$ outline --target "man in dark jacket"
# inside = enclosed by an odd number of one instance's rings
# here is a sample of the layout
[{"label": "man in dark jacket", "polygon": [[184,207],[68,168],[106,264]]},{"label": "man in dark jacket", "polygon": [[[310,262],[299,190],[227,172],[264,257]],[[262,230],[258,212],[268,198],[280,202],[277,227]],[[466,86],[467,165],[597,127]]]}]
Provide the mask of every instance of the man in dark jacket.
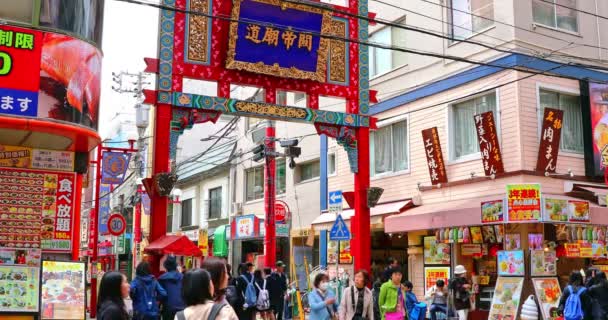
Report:
[{"label": "man in dark jacket", "polygon": [[177,271],[177,264],[175,256],[168,256],[163,265],[167,271],[167,272],[160,276],[158,280],[161,285],[167,292],[167,298],[163,300],[162,307],[162,316],[163,320],[174,320],[176,313],[186,308],[182,298],[182,283],[183,275]]},{"label": "man in dark jacket", "polygon": [[591,287],[589,291],[589,294],[592,299],[592,311],[594,319],[608,319],[608,282],[605,273],[601,271],[597,271],[595,276],[596,278],[596,284]]},{"label": "man in dark jacket", "polygon": [[276,272],[272,273],[267,282],[270,298],[270,303],[273,309],[275,315],[275,319],[282,320],[283,316],[284,301],[285,294],[287,290],[287,286],[288,282],[287,277],[284,272],[285,264],[281,261],[277,261],[276,266]]},{"label": "man in dark jacket", "polygon": [[136,278],[131,282],[130,295],[133,302],[134,316],[134,320],[157,320],[161,316],[158,308],[157,301],[161,301],[165,299],[167,295],[166,291],[159,284],[151,273],[150,265],[146,262],[141,262],[136,269]]},{"label": "man in dark jacket", "polygon": [[[248,263],[241,264],[240,269],[241,273],[235,280],[236,287],[238,296],[244,299],[248,283],[254,282],[254,278],[253,274],[254,270],[254,265],[250,262],[246,262]],[[239,319],[243,319],[247,320],[252,319],[255,314],[256,310],[256,306],[255,305],[251,306],[247,306],[247,308],[243,307],[234,311],[237,313]]]}]

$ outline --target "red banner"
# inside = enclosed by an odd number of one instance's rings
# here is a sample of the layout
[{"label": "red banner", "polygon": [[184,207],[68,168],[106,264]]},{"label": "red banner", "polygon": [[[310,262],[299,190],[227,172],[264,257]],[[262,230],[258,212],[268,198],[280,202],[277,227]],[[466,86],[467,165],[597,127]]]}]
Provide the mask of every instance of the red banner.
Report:
[{"label": "red banner", "polygon": [[435,185],[448,182],[447,174],[445,168],[442,152],[438,134],[437,127],[433,127],[428,129],[422,130],[423,143],[424,143],[427,162],[432,185]]},{"label": "red banner", "polygon": [[481,114],[475,115],[474,117],[481,155],[486,176],[489,176],[504,173],[504,168],[500,151],[500,148],[498,140],[498,135],[493,115],[493,112],[489,111]]},{"label": "red banner", "polygon": [[555,173],[559,150],[563,117],[563,111],[549,108],[545,108],[543,119],[542,126],[536,171],[541,172],[546,172]]}]

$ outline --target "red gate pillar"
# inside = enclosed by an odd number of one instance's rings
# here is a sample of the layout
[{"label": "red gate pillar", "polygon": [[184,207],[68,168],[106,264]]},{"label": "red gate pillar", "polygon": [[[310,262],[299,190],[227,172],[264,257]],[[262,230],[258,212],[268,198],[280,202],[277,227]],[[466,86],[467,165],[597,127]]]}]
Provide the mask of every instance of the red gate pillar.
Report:
[{"label": "red gate pillar", "polygon": [[[153,155],[154,153],[153,164],[153,175],[164,172],[168,172],[170,168],[170,135],[171,129],[170,125],[172,114],[170,105],[162,104],[158,104],[155,111],[154,146]],[[150,232],[149,241],[150,243],[165,235],[167,230],[167,220],[168,198],[159,196],[156,192],[151,198]],[[153,273],[158,275],[160,268],[160,260],[157,256],[150,260]]]},{"label": "red gate pillar", "polygon": [[[265,222],[265,237],[264,241],[265,248],[264,253],[265,267],[271,268],[275,266],[276,256],[276,240],[275,217],[276,180],[276,162],[274,154],[270,156],[266,155],[265,172],[264,179],[265,177]],[[265,146],[267,153],[275,153],[275,131],[274,122],[271,121],[266,129]],[[270,89],[266,89],[266,103],[276,103],[276,96],[274,91]]]},{"label": "red gate pillar", "polygon": [[355,214],[352,220],[351,229],[352,238],[351,243],[351,249],[354,260],[354,267],[355,271],[363,269],[370,271],[371,248],[370,215],[370,210],[367,204],[367,190],[370,186],[369,155],[369,128],[360,127],[356,129],[356,134],[358,154],[358,171],[355,175],[355,205],[354,203]]}]

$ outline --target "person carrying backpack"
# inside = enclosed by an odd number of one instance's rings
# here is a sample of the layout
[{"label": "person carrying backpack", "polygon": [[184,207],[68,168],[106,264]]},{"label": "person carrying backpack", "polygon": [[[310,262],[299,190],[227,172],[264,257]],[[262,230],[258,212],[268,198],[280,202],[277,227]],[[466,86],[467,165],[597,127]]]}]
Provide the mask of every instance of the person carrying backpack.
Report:
[{"label": "person carrying backpack", "polygon": [[224,301],[213,302],[215,293],[212,277],[209,272],[203,269],[191,269],[184,275],[183,284],[183,298],[187,306],[187,308],[177,313],[175,319],[178,320],[239,320],[233,309]]},{"label": "person carrying backpack", "polygon": [[564,318],[564,320],[593,320],[592,313],[592,302],[588,292],[584,285],[582,275],[577,270],[571,273],[568,286],[564,288],[562,296],[559,303],[559,312]]},{"label": "person carrying backpack", "polygon": [[271,268],[265,268],[263,273],[259,269],[254,272],[255,285],[257,290],[257,297],[256,308],[259,314],[263,320],[274,320],[274,315],[271,308],[270,297],[268,286],[268,280],[271,273]]},{"label": "person carrying backpack", "polygon": [[136,278],[132,281],[130,291],[130,296],[133,302],[134,316],[134,320],[156,320],[160,319],[160,312],[158,304],[158,300],[163,300],[167,297],[167,293],[151,274],[151,270],[150,265],[146,262],[141,262],[136,269]]},{"label": "person carrying backpack", "polygon": [[169,256],[164,262],[164,266],[167,272],[160,276],[158,280],[160,284],[167,292],[167,298],[162,301],[162,320],[173,320],[176,313],[184,309],[185,305],[183,301],[181,293],[182,289],[182,281],[183,275],[177,271],[177,262],[175,256]]},{"label": "person carrying backpack", "polygon": [[238,295],[242,297],[244,302],[242,310],[237,310],[238,315],[240,320],[253,320],[257,310],[256,308],[257,300],[257,292],[254,283],[254,277],[253,275],[254,265],[249,262],[240,266],[242,273],[236,280],[236,284],[237,290]]}]

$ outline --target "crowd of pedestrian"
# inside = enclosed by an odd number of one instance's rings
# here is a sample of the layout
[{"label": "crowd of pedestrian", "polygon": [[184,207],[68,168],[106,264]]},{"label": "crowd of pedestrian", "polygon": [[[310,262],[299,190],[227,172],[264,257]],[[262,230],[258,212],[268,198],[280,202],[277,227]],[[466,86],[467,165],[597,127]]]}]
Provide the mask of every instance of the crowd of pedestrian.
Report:
[{"label": "crowd of pedestrian", "polygon": [[[231,277],[229,265],[219,258],[209,257],[204,260],[201,267],[182,272],[180,272],[175,256],[168,256],[163,265],[167,271],[155,279],[148,262],[141,262],[136,269],[136,276],[129,285],[125,275],[115,271],[105,273],[100,282],[97,315],[98,320],[255,320],[258,315],[264,320],[283,320],[284,298],[287,291],[287,277],[284,272],[285,264],[279,260],[273,273],[269,267],[256,271],[252,262],[239,265],[240,275],[235,278]],[[132,302],[132,309],[125,303],[129,298]]]}]

